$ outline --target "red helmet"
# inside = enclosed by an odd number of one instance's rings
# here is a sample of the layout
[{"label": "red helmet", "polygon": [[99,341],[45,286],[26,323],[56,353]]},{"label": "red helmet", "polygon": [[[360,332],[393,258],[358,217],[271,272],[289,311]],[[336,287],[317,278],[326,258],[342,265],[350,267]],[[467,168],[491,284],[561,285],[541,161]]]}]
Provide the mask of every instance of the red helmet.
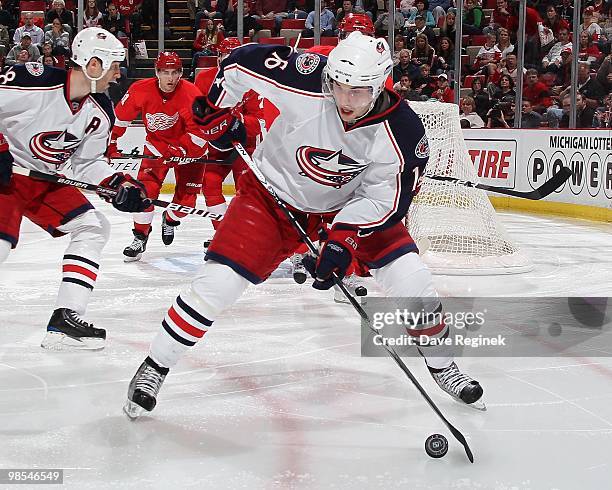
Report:
[{"label": "red helmet", "polygon": [[219,54],[223,54],[227,55],[231,53],[233,49],[234,49],[242,45],[239,39],[234,37],[228,37],[223,40],[217,49]]},{"label": "red helmet", "polygon": [[176,52],[165,51],[164,52],[160,52],[155,62],[155,68],[158,70],[169,69],[173,69],[182,70],[183,68],[181,59]]},{"label": "red helmet", "polygon": [[366,14],[358,13],[350,13],[343,18],[339,25],[338,34],[339,39],[344,39],[350,32],[357,31],[363,32],[362,34],[373,37],[375,33],[375,29],[371,19]]}]

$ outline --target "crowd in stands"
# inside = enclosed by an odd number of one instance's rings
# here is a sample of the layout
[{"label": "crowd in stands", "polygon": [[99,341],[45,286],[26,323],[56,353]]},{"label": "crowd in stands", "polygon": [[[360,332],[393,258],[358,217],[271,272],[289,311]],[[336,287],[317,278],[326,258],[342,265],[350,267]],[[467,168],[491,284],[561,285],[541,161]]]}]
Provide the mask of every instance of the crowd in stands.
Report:
[{"label": "crowd in stands", "polygon": [[[377,36],[387,36],[390,22],[389,8],[395,9],[393,82],[396,90],[407,100],[438,100],[454,102],[456,89],[460,91],[463,124],[470,127],[504,128],[513,126],[515,117],[521,117],[522,127],[567,127],[572,63],[576,56],[579,62],[577,89],[581,96],[576,101],[578,127],[611,127],[612,63],[610,49],[612,38],[611,0],[583,0],[578,25],[574,25],[574,2],[570,0],[527,0],[522,95],[523,103],[519,112],[515,106],[517,75],[517,36],[519,21],[519,2],[515,0],[463,0],[462,39],[456,38],[456,0],[321,0],[321,38],[336,42],[338,23],[349,13],[365,13],[372,19]],[[41,1],[46,6],[41,14],[20,9],[20,0],[0,0],[0,57],[7,64],[36,60],[55,65],[70,55],[70,41],[75,34],[76,16],[74,0]],[[314,36],[314,0],[244,0],[244,34],[253,41],[290,43],[284,32],[290,27],[305,40]],[[217,47],[225,37],[236,35],[238,22],[237,0],[186,0],[194,32],[193,67],[197,66],[199,58],[215,56]],[[156,25],[157,0],[85,0],[84,26],[102,26],[121,39],[141,39],[142,24]],[[457,71],[455,64],[455,47],[461,45],[461,71]],[[578,53],[573,53],[572,41],[576,35],[579,41]],[[165,21],[168,26],[172,18],[166,7]]]}]

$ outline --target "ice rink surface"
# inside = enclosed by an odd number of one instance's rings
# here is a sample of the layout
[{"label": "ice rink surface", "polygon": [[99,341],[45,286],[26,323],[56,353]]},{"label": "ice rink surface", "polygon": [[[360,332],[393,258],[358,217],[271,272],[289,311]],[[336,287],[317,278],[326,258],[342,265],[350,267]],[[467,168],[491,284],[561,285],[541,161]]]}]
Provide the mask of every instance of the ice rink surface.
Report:
[{"label": "ice rink surface", "polygon": [[[202,262],[202,241],[211,235],[210,221],[196,217],[183,223],[171,248],[161,244],[159,215],[143,261],[125,265],[121,252],[131,241],[131,218],[102,204],[114,226],[101,266],[101,273],[85,319],[108,331],[107,349],[99,352],[61,353],[44,351],[39,347],[61,277],[59,264],[68,238],[52,239],[25,220],[20,243],[0,270],[0,468],[65,468],[64,485],[75,488],[321,489],[325,488],[488,489],[610,489],[612,434],[612,357],[459,358],[459,368],[481,381],[489,411],[481,412],[459,405],[436,387],[420,358],[404,359],[451,422],[465,434],[475,455],[475,464],[469,464],[462,449],[394,363],[388,358],[360,358],[359,318],[349,305],[334,304],[331,293],[314,291],[309,284],[297,285],[286,275],[287,266],[266,283],[251,288],[170,373],[162,389],[156,410],[132,423],[121,412],[129,381],[144,357],[168,307]],[[504,213],[499,215],[510,234],[533,259],[536,269],[526,274],[483,278],[435,276],[436,285],[443,296],[612,296],[612,225],[565,219]],[[436,461],[425,454],[423,441],[434,432],[449,438],[449,453]],[[380,294],[370,279],[370,295]]]}]

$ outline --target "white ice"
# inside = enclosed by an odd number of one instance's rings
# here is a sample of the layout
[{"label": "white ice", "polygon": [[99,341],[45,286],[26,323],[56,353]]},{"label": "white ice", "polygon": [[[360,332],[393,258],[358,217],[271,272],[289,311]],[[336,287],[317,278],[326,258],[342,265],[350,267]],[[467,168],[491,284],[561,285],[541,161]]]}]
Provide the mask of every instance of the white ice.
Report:
[{"label": "white ice", "polygon": [[[404,359],[450,421],[466,435],[476,458],[470,465],[463,450],[394,363],[388,358],[360,358],[359,318],[349,306],[332,303],[330,292],[316,292],[309,284],[297,285],[282,271],[262,285],[252,287],[211,329],[203,341],[189,352],[167,378],[154,412],[132,423],[121,412],[129,380],[145,356],[167,307],[203,261],[202,242],[212,234],[209,221],[198,218],[184,221],[171,248],[160,243],[159,215],[143,261],[125,265],[120,251],[131,242],[131,218],[95,201],[110,217],[114,228],[102,262],[101,274],[85,318],[108,331],[107,348],[101,352],[61,353],[44,351],[39,347],[61,277],[59,264],[68,239],[54,239],[24,220],[20,242],[0,271],[0,468],[65,468],[65,485],[75,488],[232,488],[583,489],[610,489],[612,434],[612,357],[517,358],[460,358],[457,364],[483,384],[488,411],[483,413],[457,404],[435,386],[419,358]],[[527,274],[483,278],[435,276],[436,284],[442,295],[563,296],[612,296],[612,224],[507,213],[499,215],[510,233],[535,262],[535,270]],[[435,460],[427,456],[422,445],[431,433],[443,433],[451,446],[445,458]],[[378,293],[374,283],[368,282],[371,296]]]}]

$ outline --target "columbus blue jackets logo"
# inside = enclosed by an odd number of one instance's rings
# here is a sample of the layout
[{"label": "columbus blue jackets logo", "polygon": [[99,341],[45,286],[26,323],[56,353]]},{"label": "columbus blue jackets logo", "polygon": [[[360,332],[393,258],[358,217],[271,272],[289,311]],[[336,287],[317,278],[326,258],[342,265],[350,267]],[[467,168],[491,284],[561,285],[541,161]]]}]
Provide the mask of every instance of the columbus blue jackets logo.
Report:
[{"label": "columbus blue jackets logo", "polygon": [[342,154],[342,150],[335,151],[307,146],[300,146],[296,153],[296,159],[301,170],[300,174],[308,177],[320,184],[336,188],[339,188],[351,181],[366,169],[367,164],[357,162]]},{"label": "columbus blue jackets logo", "polygon": [[313,73],[317,68],[320,62],[319,56],[313,53],[303,53],[296,58],[296,68],[299,73],[306,75]]},{"label": "columbus blue jackets logo", "polygon": [[64,131],[51,131],[39,133],[33,136],[30,142],[29,146],[33,156],[47,163],[59,166],[65,163],[73,154],[81,142],[81,140],[64,129]]}]

